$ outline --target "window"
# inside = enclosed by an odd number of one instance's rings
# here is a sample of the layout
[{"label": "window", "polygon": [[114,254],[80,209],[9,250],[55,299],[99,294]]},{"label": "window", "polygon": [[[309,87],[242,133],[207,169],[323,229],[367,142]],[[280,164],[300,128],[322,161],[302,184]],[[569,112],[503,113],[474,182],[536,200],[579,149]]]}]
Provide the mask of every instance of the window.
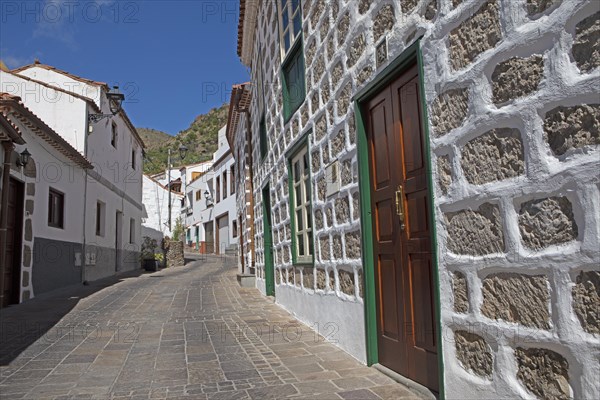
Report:
[{"label": "window", "polygon": [[300,0],[279,0],[279,15],[280,43],[283,58],[289,52],[298,37],[300,36],[302,23],[302,17],[300,7]]},{"label": "window", "polygon": [[112,122],[111,144],[115,149],[117,146],[117,136],[118,138],[117,126],[115,122]]},{"label": "window", "polygon": [[301,40],[299,40],[291,51],[282,65],[283,97],[284,119],[286,123],[289,120],[294,112],[298,109],[305,99],[305,71],[303,51]]},{"label": "window", "polygon": [[263,115],[260,122],[259,131],[260,151],[261,159],[262,161],[265,157],[268,151],[268,145],[267,136],[266,125],[265,116]]},{"label": "window", "polygon": [[232,221],[232,237],[236,237],[238,236],[237,229],[237,221],[233,220],[235,221]]},{"label": "window", "polygon": [[99,236],[104,236],[105,228],[105,203],[101,202],[102,201],[97,201],[96,214],[96,235]]},{"label": "window", "polygon": [[224,171],[223,174],[223,199],[227,198],[228,194],[228,190],[227,175],[227,171]]},{"label": "window", "polygon": [[196,202],[200,201],[202,197],[202,193],[201,190],[197,190],[195,193],[195,200]]},{"label": "window", "polygon": [[301,36],[302,26],[302,17],[300,7],[300,0],[279,0],[279,23],[280,43],[282,59],[282,74],[284,109],[284,118],[286,122],[302,103],[305,98],[305,73],[303,52]]},{"label": "window", "polygon": [[48,226],[63,229],[64,227],[64,194],[54,189],[50,188],[49,191],[48,216]]},{"label": "window", "polygon": [[131,244],[135,243],[135,220],[134,218],[130,218],[130,222],[129,239],[129,243]]},{"label": "window", "polygon": [[136,150],[134,149],[132,149],[131,156],[131,166],[134,171],[136,168]]},{"label": "window", "polygon": [[310,164],[307,146],[303,146],[291,159],[290,164],[292,180],[290,184],[290,199],[291,205],[290,209],[293,228],[294,260],[295,263],[312,263],[313,259],[313,241],[312,218],[312,211],[310,195]]},{"label": "window", "polygon": [[233,164],[230,168],[230,193],[233,194],[235,193],[235,168]]},{"label": "window", "polygon": [[220,200],[220,177],[216,177],[216,197],[215,201],[217,204]]}]

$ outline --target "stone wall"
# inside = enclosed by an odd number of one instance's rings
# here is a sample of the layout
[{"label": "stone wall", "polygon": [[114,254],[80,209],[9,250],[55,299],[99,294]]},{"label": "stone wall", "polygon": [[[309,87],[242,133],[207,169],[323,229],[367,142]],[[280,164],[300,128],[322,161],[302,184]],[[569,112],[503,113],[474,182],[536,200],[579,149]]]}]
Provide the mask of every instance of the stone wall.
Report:
[{"label": "stone wall", "polygon": [[167,246],[166,259],[166,263],[167,267],[176,267],[185,265],[184,252],[184,246],[183,242],[179,241],[169,241]]},{"label": "stone wall", "polygon": [[426,95],[430,119],[437,220],[446,392],[448,398],[498,397],[503,398],[597,398],[600,394],[598,354],[600,293],[599,268],[600,199],[598,178],[600,133],[600,70],[597,34],[599,26],[598,2],[546,0],[473,1],[440,1],[441,13],[433,31],[424,29],[423,45]]},{"label": "stone wall", "polygon": [[[351,98],[420,36],[421,40],[433,176],[440,286],[445,391],[447,398],[532,398],[546,392],[550,398],[600,398],[598,354],[598,249],[600,199],[598,178],[599,99],[598,3],[582,0],[355,0],[304,0],[302,4],[306,77],[306,99],[287,124],[283,119],[279,45],[275,2],[259,2],[251,81],[264,83],[269,154],[263,163],[255,163],[254,188],[258,284],[264,277],[261,189],[268,181],[271,191],[277,301],[307,322],[350,312],[344,304],[363,304],[360,216],[355,117]],[[315,259],[314,267],[292,266],[286,153],[304,133],[309,132]],[[336,159],[341,167],[341,192],[327,197],[325,167]],[[386,35],[389,59],[380,66],[375,63],[375,47]],[[364,360],[363,347],[352,348],[351,337],[337,343],[356,357]],[[257,133],[261,112],[254,101],[252,131]],[[255,161],[259,159],[258,134],[251,145]],[[355,332],[364,332],[364,322],[356,322]]]}]

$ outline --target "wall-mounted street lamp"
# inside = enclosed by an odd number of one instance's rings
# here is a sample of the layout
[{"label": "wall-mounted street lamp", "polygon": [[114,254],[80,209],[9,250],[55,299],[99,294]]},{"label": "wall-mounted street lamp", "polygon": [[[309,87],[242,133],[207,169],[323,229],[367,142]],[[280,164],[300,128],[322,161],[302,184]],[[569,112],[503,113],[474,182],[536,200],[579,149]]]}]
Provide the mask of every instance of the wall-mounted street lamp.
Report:
[{"label": "wall-mounted street lamp", "polygon": [[88,114],[88,121],[92,123],[96,123],[101,120],[105,118],[109,118],[117,114],[122,108],[122,103],[125,97],[124,94],[120,93],[118,86],[114,86],[106,95],[109,103],[111,114]]},{"label": "wall-mounted street lamp", "polygon": [[22,152],[21,152],[16,162],[17,166],[21,167],[25,167],[28,163],[30,159],[31,154],[28,152],[27,148]]},{"label": "wall-mounted street lamp", "polygon": [[[168,178],[167,182],[168,186],[168,223],[169,231],[171,231],[172,220],[171,215],[172,204],[171,197],[171,150],[169,147],[168,152],[167,166],[168,174]],[[180,145],[179,150],[180,161],[181,160],[185,159],[188,149],[185,145]]]}]

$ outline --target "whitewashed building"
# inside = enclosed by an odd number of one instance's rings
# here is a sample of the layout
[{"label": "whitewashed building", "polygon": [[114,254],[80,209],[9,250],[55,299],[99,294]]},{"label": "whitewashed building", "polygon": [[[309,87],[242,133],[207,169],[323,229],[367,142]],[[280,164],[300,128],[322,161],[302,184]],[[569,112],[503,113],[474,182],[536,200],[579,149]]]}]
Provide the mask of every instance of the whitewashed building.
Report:
[{"label": "whitewashed building", "polygon": [[[18,132],[22,141],[16,141],[13,150],[6,146],[3,154],[4,168],[7,190],[1,189],[7,201],[1,205],[2,211],[8,213],[1,218],[7,237],[0,238],[0,251],[3,255],[3,306],[28,300],[38,294],[65,286],[82,282],[82,263],[85,221],[85,198],[82,194],[87,172],[92,169],[92,164],[35,114],[25,106],[19,97],[0,93],[0,117]],[[20,155],[26,151],[31,154],[27,163],[23,165]]]},{"label": "whitewashed building", "polygon": [[[109,89],[106,84],[82,78],[37,62],[8,72],[0,71],[0,91],[21,97],[23,103],[80,154],[90,162],[94,169],[85,169],[85,180],[77,187],[78,196],[84,200],[83,209],[82,234],[59,227],[71,236],[59,244],[64,248],[81,248],[81,259],[75,259],[76,250],[60,251],[60,257],[52,261],[49,257],[34,259],[33,272],[34,279],[57,283],[48,286],[48,290],[59,286],[57,269],[64,265],[81,264],[82,272],[79,281],[89,281],[113,275],[119,272],[140,268],[139,254],[141,243],[142,195],[142,153],[144,145],[124,110],[96,122],[91,119],[92,115],[111,114],[107,96]],[[60,236],[55,235],[49,238],[41,237],[34,241],[33,254],[41,254],[43,249],[53,246],[52,239]],[[52,171],[52,164],[39,166],[42,171]]]},{"label": "whitewashed building", "polygon": [[249,128],[248,107],[252,98],[251,82],[232,86],[226,136],[233,154],[236,174],[234,174],[236,193],[236,202],[238,233],[238,276],[241,284],[243,279],[251,281],[255,274],[254,227],[254,216],[252,181],[253,183],[252,153],[247,150],[250,143],[249,136],[252,132]]},{"label": "whitewashed building", "polygon": [[169,191],[167,187],[150,176],[143,174],[143,195],[142,238],[146,237],[155,238],[159,244],[163,238],[168,236],[172,239],[172,231],[175,225],[174,220],[181,215],[183,199],[183,193],[171,191],[171,220],[172,218],[171,228],[169,228]]},{"label": "whitewashed building", "polygon": [[600,93],[600,13],[597,1],[477,0],[335,0],[275,1],[242,0],[237,50],[243,64],[251,68],[252,100],[247,111],[252,173],[257,287],[310,326],[330,328],[321,332],[357,359],[403,379],[415,389],[448,398],[600,398],[599,357],[600,217],[599,157]]},{"label": "whitewashed building", "polygon": [[205,194],[209,189],[209,183],[214,175],[212,169],[212,160],[204,162],[185,166],[181,168],[185,194],[184,201],[184,205],[182,209],[182,217],[186,228],[185,241],[187,247],[204,254],[213,252],[212,240],[207,241],[204,222],[212,221],[212,203],[207,200]]}]

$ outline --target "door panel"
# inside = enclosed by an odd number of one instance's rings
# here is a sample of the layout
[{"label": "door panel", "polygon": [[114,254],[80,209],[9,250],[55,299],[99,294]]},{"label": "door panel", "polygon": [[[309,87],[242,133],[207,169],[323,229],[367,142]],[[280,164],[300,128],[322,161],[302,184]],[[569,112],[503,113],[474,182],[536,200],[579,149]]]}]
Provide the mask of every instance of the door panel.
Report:
[{"label": "door panel", "polygon": [[378,326],[378,348],[379,362],[401,374],[430,388],[433,392],[438,392],[438,375],[436,329],[432,263],[430,207],[427,166],[425,162],[424,143],[425,138],[422,131],[418,70],[415,64],[365,105],[366,124],[370,166],[372,214],[375,222],[374,247],[376,282]]},{"label": "door panel", "polygon": [[264,236],[264,253],[266,294],[269,296],[275,296],[275,284],[274,273],[273,252],[272,229],[272,220],[271,213],[272,215],[269,184],[262,191],[263,224]]},{"label": "door panel", "polygon": [[23,209],[23,202],[24,192],[22,183],[10,177],[8,188],[8,202],[7,229],[6,242],[7,240],[4,274],[4,287],[0,289],[3,290],[3,303],[0,307],[9,305],[19,303],[20,299],[20,285],[21,263],[22,241]]}]

